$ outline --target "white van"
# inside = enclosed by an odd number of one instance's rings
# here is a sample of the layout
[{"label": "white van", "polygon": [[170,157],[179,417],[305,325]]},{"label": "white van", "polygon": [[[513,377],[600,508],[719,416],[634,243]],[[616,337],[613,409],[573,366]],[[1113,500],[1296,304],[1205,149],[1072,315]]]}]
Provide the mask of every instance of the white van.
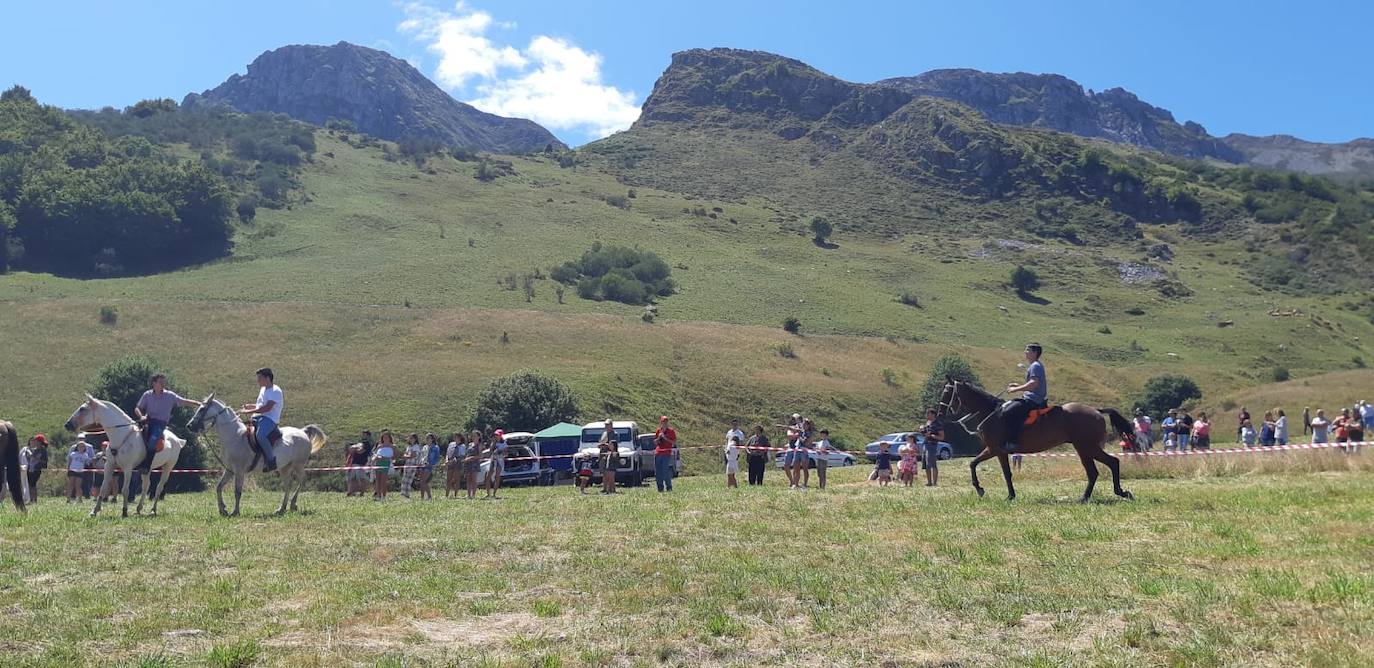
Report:
[{"label": "white van", "polygon": [[[612,425],[617,443],[617,454],[616,481],[634,485],[642,484],[644,478],[653,476],[653,457],[651,449],[646,459],[637,443],[640,439],[641,434],[637,423],[633,421],[613,421]],[[593,467],[594,479],[600,480],[599,444],[605,429],[605,422],[593,422],[583,426],[578,455],[582,457],[591,456],[596,463]]]}]

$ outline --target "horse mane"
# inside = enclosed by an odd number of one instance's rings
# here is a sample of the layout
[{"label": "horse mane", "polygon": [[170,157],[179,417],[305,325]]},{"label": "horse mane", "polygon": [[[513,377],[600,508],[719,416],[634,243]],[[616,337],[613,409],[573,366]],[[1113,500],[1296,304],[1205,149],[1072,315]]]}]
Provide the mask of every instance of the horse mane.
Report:
[{"label": "horse mane", "polygon": [[991,406],[996,406],[1000,404],[1000,399],[995,395],[985,390],[977,384],[969,381],[956,381],[961,385],[965,386],[969,388]]}]

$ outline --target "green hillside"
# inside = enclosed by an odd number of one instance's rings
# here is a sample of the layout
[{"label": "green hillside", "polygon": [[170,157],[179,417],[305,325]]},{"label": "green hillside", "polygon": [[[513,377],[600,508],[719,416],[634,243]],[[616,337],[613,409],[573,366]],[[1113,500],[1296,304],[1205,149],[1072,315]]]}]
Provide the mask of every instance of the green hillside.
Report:
[{"label": "green hillside", "polygon": [[[691,441],[713,440],[727,415],[767,421],[797,409],[818,415],[851,443],[912,419],[916,389],[932,359],[951,349],[972,359],[989,382],[1012,376],[1019,346],[1032,337],[1047,344],[1059,398],[1119,404],[1149,376],[1164,371],[1191,374],[1211,396],[1267,383],[1278,365],[1298,378],[1370,359],[1371,324],[1332,298],[1279,296],[1248,284],[1236,245],[1181,243],[1173,228],[1150,229],[1146,238],[1174,244],[1169,270],[1185,277],[1193,296],[1166,300],[1154,286],[1123,283],[1118,262],[1138,259],[1130,248],[1097,248],[986,237],[957,241],[917,233],[885,237],[840,232],[829,249],[779,223],[772,203],[713,201],[640,186],[621,208],[606,202],[629,191],[614,175],[592,166],[561,167],[558,157],[508,157],[513,173],[488,182],[473,178],[480,164],[435,156],[420,165],[321,130],[315,160],[304,167],[291,206],[263,211],[237,234],[232,257],[156,276],[83,281],[22,272],[0,277],[6,316],[0,323],[12,379],[0,392],[7,417],[45,428],[62,421],[96,367],[126,352],[153,352],[199,390],[246,394],[255,367],[271,363],[292,393],[291,422],[317,421],[345,436],[365,426],[447,430],[467,416],[468,403],[485,381],[520,367],[542,367],[573,385],[583,400],[584,416],[680,414]],[[678,293],[660,300],[658,321],[645,324],[640,307],[581,299],[569,288],[559,304],[552,280],[537,280],[531,302],[505,279],[575,260],[597,240],[654,250],[672,265]],[[1040,303],[1024,302],[1003,284],[1016,264],[1032,265],[1044,280]],[[107,304],[120,311],[116,325],[100,325],[97,312]],[[778,327],[786,316],[800,319],[803,336],[788,335]],[[1302,310],[1303,317],[1270,317],[1274,307]],[[897,301],[903,291],[918,296],[919,308]]]}]

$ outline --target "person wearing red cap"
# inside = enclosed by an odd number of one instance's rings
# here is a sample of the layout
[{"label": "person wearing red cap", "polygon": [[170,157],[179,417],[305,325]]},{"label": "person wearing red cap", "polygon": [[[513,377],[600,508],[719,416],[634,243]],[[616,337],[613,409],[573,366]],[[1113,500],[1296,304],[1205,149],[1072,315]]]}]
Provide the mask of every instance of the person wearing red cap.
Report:
[{"label": "person wearing red cap", "polygon": [[32,504],[37,502],[38,494],[38,481],[41,474],[48,464],[48,442],[46,436],[40,433],[31,438],[24,449],[20,453],[20,460],[21,468],[27,468],[28,503]]},{"label": "person wearing red cap", "polygon": [[677,433],[670,427],[668,416],[661,416],[659,423],[659,427],[655,433],[654,441],[655,445],[655,478],[658,492],[672,492],[673,456],[676,447]]}]

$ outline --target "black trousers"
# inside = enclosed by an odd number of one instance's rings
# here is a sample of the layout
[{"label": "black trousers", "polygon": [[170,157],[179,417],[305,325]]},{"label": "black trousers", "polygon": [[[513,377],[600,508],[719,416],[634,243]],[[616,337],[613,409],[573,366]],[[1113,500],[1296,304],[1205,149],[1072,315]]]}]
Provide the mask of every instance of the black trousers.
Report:
[{"label": "black trousers", "polygon": [[759,457],[749,456],[747,459],[747,473],[749,485],[762,485],[767,462],[766,457]]},{"label": "black trousers", "polygon": [[1006,429],[1006,441],[1010,443],[1015,442],[1019,436],[1025,420],[1033,409],[1046,407],[1043,402],[1038,402],[1024,398],[1012,400],[1006,403],[1002,410],[1002,415]]}]

